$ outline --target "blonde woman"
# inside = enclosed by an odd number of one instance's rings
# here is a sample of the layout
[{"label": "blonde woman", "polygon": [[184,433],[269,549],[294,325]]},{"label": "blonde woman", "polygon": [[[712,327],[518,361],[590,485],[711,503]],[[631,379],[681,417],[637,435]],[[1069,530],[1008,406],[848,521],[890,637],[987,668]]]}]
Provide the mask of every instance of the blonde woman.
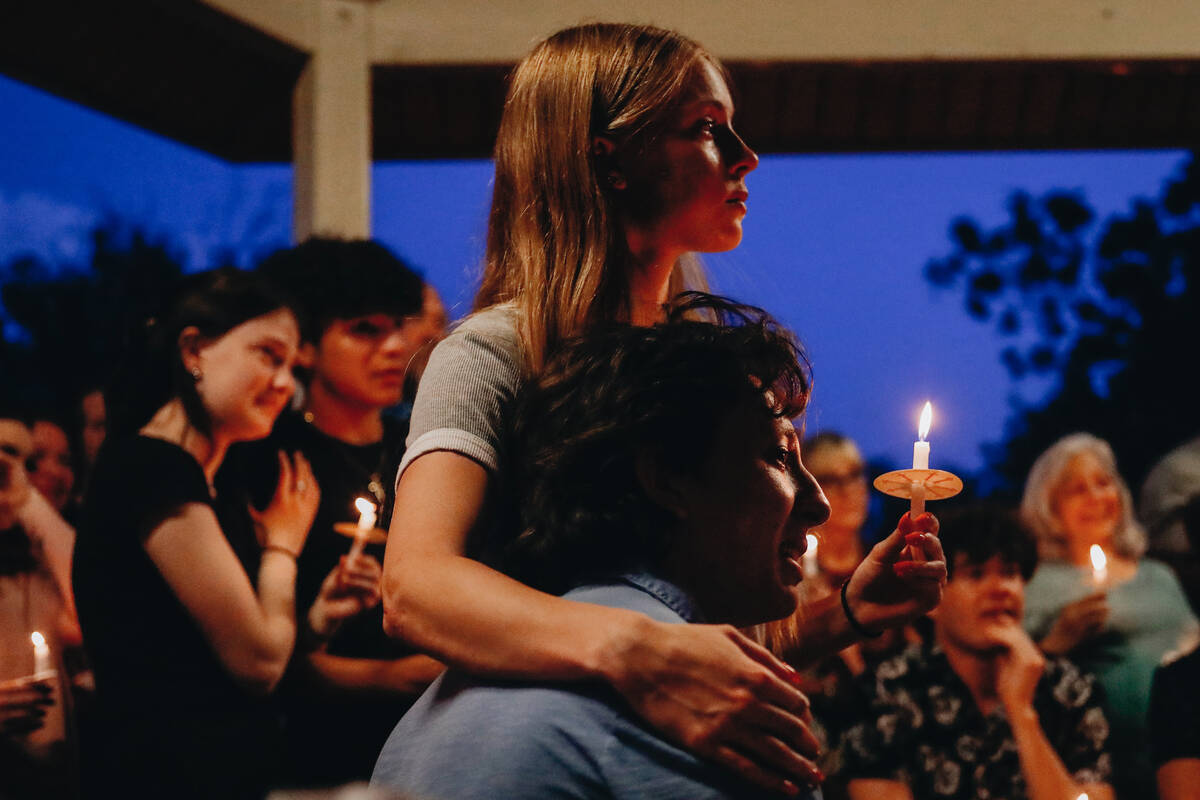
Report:
[{"label": "blonde woman", "polygon": [[[1130,491],[1117,471],[1115,456],[1107,443],[1091,434],[1076,433],[1059,440],[1036,460],[1028,477],[1021,508],[1024,519],[1037,536],[1041,562],[1026,590],[1025,626],[1046,653],[1066,657],[1096,675],[1106,694],[1106,712],[1113,729],[1109,744],[1114,760],[1114,782],[1119,797],[1153,796],[1154,785],[1146,748],[1146,716],[1153,671],[1163,657],[1195,636],[1198,624],[1173,573],[1164,564],[1142,557],[1146,544],[1145,534],[1133,517]],[[1107,557],[1106,574],[1096,575],[1089,555],[1093,546],[1099,546]]]},{"label": "blonde woman", "polygon": [[[385,628],[439,659],[476,675],[545,680],[601,680],[613,686],[639,715],[668,737],[768,788],[794,792],[819,778],[805,697],[792,685],[795,672],[729,626],[664,625],[632,611],[572,602],[533,590],[490,567],[511,513],[507,454],[512,398],[562,342],[609,320],[647,325],[662,319],[664,303],[683,287],[691,253],[729,250],[740,243],[748,195],[745,179],[759,160],[734,129],[735,110],[723,69],[711,53],[676,33],[646,26],[593,24],[560,31],[535,47],[513,74],[498,135],[484,277],[475,311],[432,355],[416,399],[406,454],[401,464],[384,570]],[[874,585],[865,572],[846,600],[856,615],[894,607],[876,597],[868,603]],[[814,626],[847,626],[836,599],[828,614],[813,613]]]}]

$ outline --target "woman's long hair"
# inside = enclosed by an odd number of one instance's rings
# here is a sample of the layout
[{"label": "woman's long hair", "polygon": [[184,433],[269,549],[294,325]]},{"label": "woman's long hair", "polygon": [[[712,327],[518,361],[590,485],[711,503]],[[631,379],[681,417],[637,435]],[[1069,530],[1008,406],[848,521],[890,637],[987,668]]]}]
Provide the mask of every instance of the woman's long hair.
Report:
[{"label": "woman's long hair", "polygon": [[[720,68],[717,60],[696,43],[674,32],[648,26],[597,23],[561,30],[538,45],[517,67],[510,85],[495,147],[495,174],[483,280],[475,301],[476,310],[507,302],[515,303],[526,370],[537,371],[555,346],[598,321],[628,319],[630,302],[629,290],[634,264],[616,215],[615,198],[592,151],[594,136],[605,136],[621,147],[653,135],[666,110],[678,103],[691,74],[703,59]],[[672,273],[668,297],[686,288],[704,288],[702,274],[693,260],[683,258]]]},{"label": "woman's long hair", "polygon": [[179,337],[186,328],[195,327],[203,338],[216,339],[244,322],[292,306],[282,294],[258,275],[230,267],[189,275],[182,280],[172,299],[164,302],[164,311],[138,324],[129,339],[124,356],[105,395],[110,438],[133,434],[149,421],[156,411],[174,397],[180,397],[189,422],[202,433],[210,434],[211,422],[196,390],[194,378],[185,369],[179,349]]}]

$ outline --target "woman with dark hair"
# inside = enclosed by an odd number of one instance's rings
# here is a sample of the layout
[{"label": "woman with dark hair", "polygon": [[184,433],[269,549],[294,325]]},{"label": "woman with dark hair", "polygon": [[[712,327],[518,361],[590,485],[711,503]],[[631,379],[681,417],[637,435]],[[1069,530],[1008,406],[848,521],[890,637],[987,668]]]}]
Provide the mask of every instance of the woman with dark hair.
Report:
[{"label": "woman with dark hair", "polygon": [[[169,315],[149,324],[146,347],[127,362],[108,397],[112,426],[90,485],[74,557],[74,581],[86,646],[96,675],[98,707],[85,757],[98,774],[84,776],[84,789],[96,796],[261,797],[272,783],[278,729],[264,697],[280,679],[298,636],[294,599],[296,564],[320,496],[307,461],[280,454],[280,478],[271,504],[262,512],[251,512],[239,499],[217,497],[212,481],[231,443],[265,437],[293,391],[291,369],[300,339],[296,318],[287,305],[248,273],[225,269],[190,277]],[[377,601],[376,574],[354,564],[332,572],[304,621],[304,638],[319,641],[342,619]]]}]

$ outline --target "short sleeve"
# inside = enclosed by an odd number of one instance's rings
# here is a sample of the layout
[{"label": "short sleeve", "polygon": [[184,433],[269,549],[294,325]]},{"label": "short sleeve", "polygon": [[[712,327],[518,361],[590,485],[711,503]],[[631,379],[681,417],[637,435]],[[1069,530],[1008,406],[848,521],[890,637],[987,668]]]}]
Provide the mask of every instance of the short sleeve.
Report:
[{"label": "short sleeve", "polygon": [[[138,435],[105,452],[111,458],[97,464],[97,476],[104,475],[92,489],[108,509],[109,524],[104,527],[109,534],[135,535],[142,540],[162,521],[190,502],[211,505],[212,501],[204,474],[198,462],[189,454],[173,443]],[[128,524],[110,524],[124,518]]]},{"label": "short sleeve", "polygon": [[413,409],[406,451],[397,472],[396,481],[411,462],[425,453],[442,450],[456,452],[471,458],[493,472],[500,471],[504,456],[504,442],[512,404],[520,385],[521,373],[514,310],[506,305],[473,315],[434,349],[423,375]]},{"label": "short sleeve", "polygon": [[1151,690],[1148,720],[1151,756],[1155,767],[1177,758],[1200,758],[1200,728],[1196,721],[1200,712],[1200,649],[1156,670]]},{"label": "short sleeve", "polygon": [[1049,694],[1039,705],[1039,714],[1042,718],[1044,730],[1051,725],[1043,711],[1050,703],[1059,717],[1059,724],[1046,732],[1067,771],[1075,781],[1082,783],[1105,783],[1111,779],[1111,757],[1108,751],[1110,726],[1104,712],[1102,690],[1093,677],[1065,659],[1053,659],[1049,663],[1039,691]]}]

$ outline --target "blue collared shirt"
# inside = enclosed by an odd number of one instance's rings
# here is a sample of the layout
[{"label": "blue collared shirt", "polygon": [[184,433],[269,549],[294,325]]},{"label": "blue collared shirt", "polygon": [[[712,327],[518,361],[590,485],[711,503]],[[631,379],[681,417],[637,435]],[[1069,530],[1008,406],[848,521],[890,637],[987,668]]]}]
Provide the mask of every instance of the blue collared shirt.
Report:
[{"label": "blue collared shirt", "polygon": [[[385,745],[376,765],[371,783],[401,790],[429,800],[472,800],[610,797],[616,800],[650,798],[711,800],[767,796],[721,767],[704,761],[659,737],[628,709],[622,699],[608,687],[599,683],[546,685],[479,681],[454,669],[441,676],[402,718]],[[701,615],[689,596],[677,586],[647,573],[628,574],[611,582],[578,587],[565,596],[572,600],[638,611],[665,623],[702,622]],[[820,800],[819,789],[807,797]]]}]

